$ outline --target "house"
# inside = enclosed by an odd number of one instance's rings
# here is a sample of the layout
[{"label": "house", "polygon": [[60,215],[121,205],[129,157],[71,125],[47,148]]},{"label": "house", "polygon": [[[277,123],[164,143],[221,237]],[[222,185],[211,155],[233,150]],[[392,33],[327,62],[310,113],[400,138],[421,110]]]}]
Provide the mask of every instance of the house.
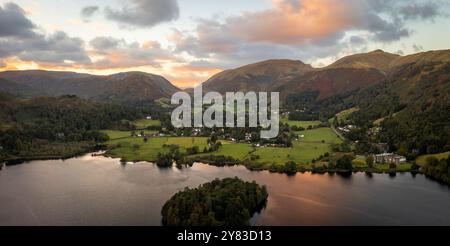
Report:
[{"label": "house", "polygon": [[252,134],[250,133],[246,133],[245,136],[245,140],[247,141],[251,141],[252,137]]},{"label": "house", "polygon": [[146,119],[148,120],[152,120],[152,117],[151,116],[147,116]]},{"label": "house", "polygon": [[407,161],[406,157],[398,155],[391,153],[384,153],[382,154],[374,155],[374,162],[380,164],[394,164],[398,165]]}]

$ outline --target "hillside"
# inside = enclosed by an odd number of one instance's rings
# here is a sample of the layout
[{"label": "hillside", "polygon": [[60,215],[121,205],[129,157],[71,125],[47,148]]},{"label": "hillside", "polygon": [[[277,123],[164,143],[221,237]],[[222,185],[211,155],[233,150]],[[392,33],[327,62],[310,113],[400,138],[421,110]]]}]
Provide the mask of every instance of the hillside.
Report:
[{"label": "hillside", "polygon": [[248,65],[238,68],[224,71],[214,76],[202,84],[205,91],[216,91],[223,93],[237,91],[271,91],[275,87],[290,81],[314,69],[310,66],[300,61],[286,60],[270,60],[262,62]]},{"label": "hillside", "polygon": [[122,73],[108,76],[100,76],[68,72],[38,71],[9,71],[0,73],[0,90],[19,96],[28,97],[51,96],[74,95],[86,99],[92,99],[100,101],[124,102],[133,101],[145,101],[168,97],[180,90],[163,77],[156,75],[139,72]]},{"label": "hillside", "polygon": [[8,94],[0,92],[0,142],[0,159],[19,158],[51,158],[55,157],[60,158],[66,155],[73,155],[95,147],[95,143],[107,140],[107,136],[99,132],[99,129],[129,127],[124,120],[133,120],[142,118],[147,112],[133,107],[94,102],[73,96],[49,97],[41,97],[28,99],[18,98]]},{"label": "hillside", "polygon": [[214,76],[202,84],[207,92],[212,90],[222,93],[230,91],[275,91],[280,92],[284,101],[290,97],[300,97],[306,95],[315,94],[314,102],[320,101],[330,97],[347,93],[366,88],[385,80],[389,69],[389,64],[400,56],[378,50],[373,52],[345,57],[325,68],[316,69],[300,61],[284,60],[270,60],[225,71]]},{"label": "hillside", "polygon": [[381,71],[385,73],[388,73],[390,69],[390,64],[394,61],[401,57],[395,54],[388,53],[381,50],[377,50],[372,52],[360,54],[351,55],[340,59],[326,68],[343,68],[366,69],[376,69]]}]

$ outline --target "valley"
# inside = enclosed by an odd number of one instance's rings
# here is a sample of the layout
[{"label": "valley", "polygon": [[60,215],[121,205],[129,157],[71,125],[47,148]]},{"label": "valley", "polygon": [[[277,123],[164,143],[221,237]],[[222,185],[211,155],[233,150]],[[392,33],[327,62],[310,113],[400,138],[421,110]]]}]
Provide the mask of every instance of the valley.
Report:
[{"label": "valley", "polygon": [[[187,166],[196,161],[218,165],[241,164],[252,170],[269,170],[275,172],[294,173],[300,171],[324,172],[331,171],[397,172],[427,170],[438,170],[438,174],[429,173],[445,183],[447,177],[445,164],[438,164],[450,148],[449,82],[450,50],[424,52],[408,56],[395,55],[379,50],[345,57],[324,68],[315,68],[300,61],[284,60],[270,60],[224,71],[207,80],[203,85],[205,91],[278,91],[281,95],[282,112],[280,135],[269,141],[262,141],[257,138],[257,129],[247,128],[239,130],[227,129],[210,130],[189,128],[174,129],[170,122],[169,116],[173,106],[167,101],[171,94],[180,90],[160,76],[138,72],[121,73],[108,76],[98,76],[65,72],[37,71],[0,72],[1,108],[2,121],[0,127],[2,131],[0,157],[5,160],[27,160],[47,158],[66,158],[100,148],[107,148],[107,155],[131,162],[142,161],[156,162],[160,159],[177,159]],[[373,163],[374,158],[383,158],[383,152],[404,160],[398,163]],[[426,155],[436,155],[437,161],[427,161]],[[438,168],[426,168],[432,164]]]}]

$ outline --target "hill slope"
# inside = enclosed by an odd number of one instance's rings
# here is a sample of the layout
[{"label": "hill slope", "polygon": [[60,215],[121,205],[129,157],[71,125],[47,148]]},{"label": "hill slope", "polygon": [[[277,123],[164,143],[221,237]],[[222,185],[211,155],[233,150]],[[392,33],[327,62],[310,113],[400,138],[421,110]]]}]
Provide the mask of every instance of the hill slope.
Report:
[{"label": "hill slope", "polygon": [[300,61],[286,60],[270,60],[225,71],[214,76],[202,84],[207,91],[217,91],[221,93],[232,91],[275,91],[280,92],[283,99],[293,96],[301,96],[306,93],[315,95],[314,101],[319,101],[333,96],[342,94],[369,87],[386,79],[386,75],[389,70],[389,64],[400,56],[392,54],[378,50],[373,52],[345,57],[339,60],[335,63],[325,68],[316,69]]},{"label": "hill slope", "polygon": [[124,73],[107,76],[100,76],[68,72],[38,71],[9,71],[0,73],[0,90],[16,95],[29,97],[48,96],[75,95],[85,99],[92,99],[102,101],[144,101],[168,97],[180,90],[163,77],[156,75],[139,72],[134,72]]},{"label": "hill slope", "polygon": [[300,61],[286,60],[270,60],[262,62],[248,65],[235,69],[227,70],[215,75],[202,84],[205,91],[216,91],[222,93],[238,91],[270,91],[273,87],[288,82],[314,69],[310,66]]}]

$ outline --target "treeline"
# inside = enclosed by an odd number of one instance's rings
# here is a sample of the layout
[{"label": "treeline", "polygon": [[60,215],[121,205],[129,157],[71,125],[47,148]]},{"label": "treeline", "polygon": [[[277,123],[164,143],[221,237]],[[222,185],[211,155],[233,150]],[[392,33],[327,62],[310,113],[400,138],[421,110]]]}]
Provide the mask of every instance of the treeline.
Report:
[{"label": "treeline", "polygon": [[186,188],[185,190],[176,194],[168,201],[164,205],[162,211],[162,224],[166,226],[247,226],[253,214],[261,210],[267,202],[268,194],[266,187],[258,185],[256,182],[245,182],[237,178],[228,178],[221,180],[215,180],[209,183],[204,184],[197,188],[193,189]]}]

